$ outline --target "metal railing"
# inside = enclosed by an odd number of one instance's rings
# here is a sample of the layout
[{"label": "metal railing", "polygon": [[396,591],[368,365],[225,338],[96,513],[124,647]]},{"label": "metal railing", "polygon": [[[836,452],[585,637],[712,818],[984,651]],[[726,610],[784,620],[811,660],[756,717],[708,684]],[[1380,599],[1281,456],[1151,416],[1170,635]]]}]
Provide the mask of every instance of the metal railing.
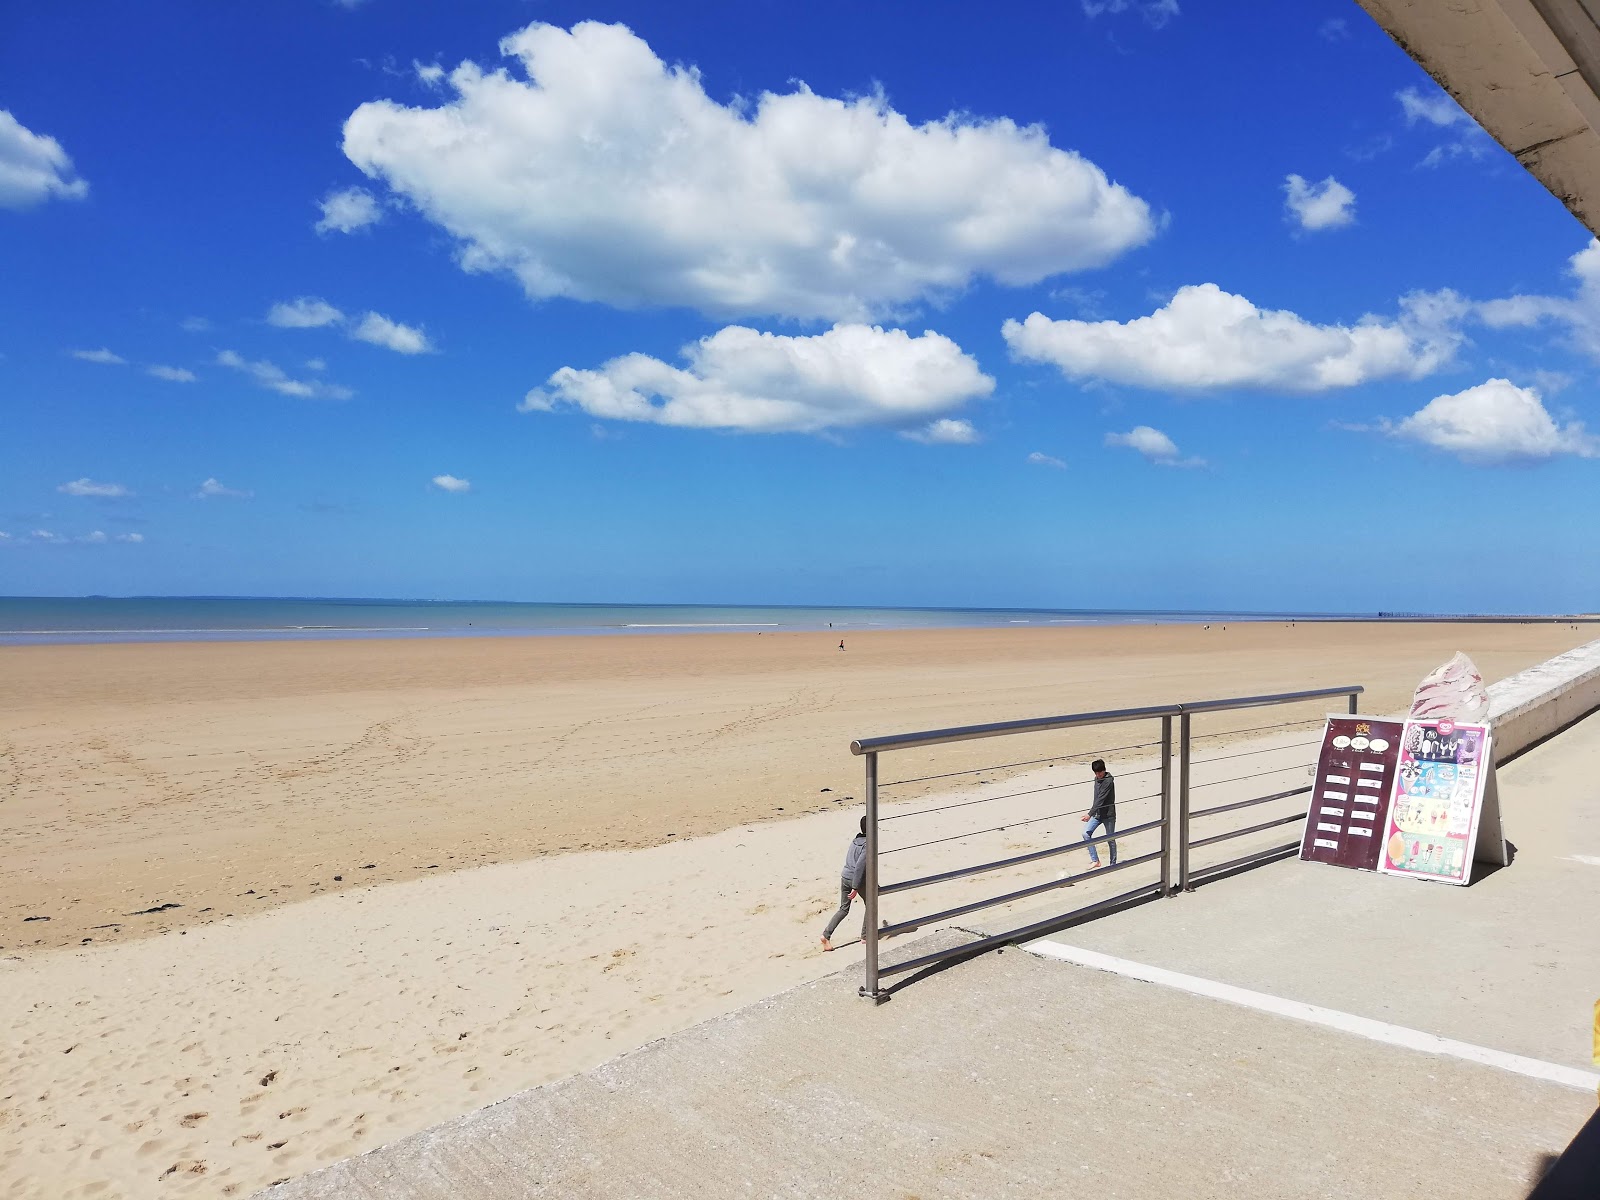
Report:
[{"label": "metal railing", "polygon": [[[865,981],[859,993],[880,1003],[888,998],[882,979],[1041,934],[1050,928],[1144,899],[1173,895],[1194,888],[1190,851],[1302,819],[1304,813],[1193,841],[1190,822],[1310,792],[1309,785],[1248,800],[1190,811],[1191,787],[1191,771],[1195,764],[1219,759],[1193,759],[1193,715],[1347,696],[1352,714],[1363,687],[1352,685],[1289,693],[1083,713],[859,739],[851,743],[851,752],[865,759],[866,857],[862,898],[865,905]],[[1031,818],[882,851],[879,822],[996,802],[1073,785],[1052,784],[1022,792],[972,799],[910,813],[879,817],[879,755],[912,748],[1148,720],[1159,722],[1159,738],[1096,753],[1158,747],[1158,766],[1131,774],[1160,773],[1159,791],[1136,799],[1160,801],[1157,818],[1093,837],[883,884],[879,875],[882,854],[922,848],[1023,825],[1077,815],[1076,811]],[[880,963],[879,940],[933,923],[1044,894],[1084,880],[1154,863],[1159,867],[1156,881],[1021,928],[889,964]],[[1150,832],[1159,832],[1159,848],[1105,866],[1059,877],[890,924],[879,922],[879,898],[982,874],[1016,868]],[[1083,758],[1078,753],[897,782],[912,783]],[[1202,870],[1209,875],[1284,853],[1276,847]],[[1173,796],[1174,719],[1177,723],[1178,780]],[[1177,885],[1172,883],[1174,840],[1178,859]]]}]

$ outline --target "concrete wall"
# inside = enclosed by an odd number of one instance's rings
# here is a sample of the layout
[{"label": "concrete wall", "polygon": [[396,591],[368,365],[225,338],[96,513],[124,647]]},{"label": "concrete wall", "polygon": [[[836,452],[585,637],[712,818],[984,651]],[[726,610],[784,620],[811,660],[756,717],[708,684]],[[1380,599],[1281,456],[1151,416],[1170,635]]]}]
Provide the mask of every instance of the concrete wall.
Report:
[{"label": "concrete wall", "polygon": [[1595,641],[1539,664],[1488,687],[1490,702],[1489,722],[1493,728],[1494,752],[1498,764],[1600,707],[1600,641]]}]

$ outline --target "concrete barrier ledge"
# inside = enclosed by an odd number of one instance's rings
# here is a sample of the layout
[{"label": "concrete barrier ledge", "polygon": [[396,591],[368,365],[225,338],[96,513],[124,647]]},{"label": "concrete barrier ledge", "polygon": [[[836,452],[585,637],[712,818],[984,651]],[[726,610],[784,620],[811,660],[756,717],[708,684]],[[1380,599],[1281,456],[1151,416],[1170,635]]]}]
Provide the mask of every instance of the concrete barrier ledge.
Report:
[{"label": "concrete barrier ledge", "polygon": [[1500,764],[1600,708],[1600,640],[1596,640],[1525,670],[1489,686],[1490,710],[1487,722],[1492,726],[1495,760]]}]

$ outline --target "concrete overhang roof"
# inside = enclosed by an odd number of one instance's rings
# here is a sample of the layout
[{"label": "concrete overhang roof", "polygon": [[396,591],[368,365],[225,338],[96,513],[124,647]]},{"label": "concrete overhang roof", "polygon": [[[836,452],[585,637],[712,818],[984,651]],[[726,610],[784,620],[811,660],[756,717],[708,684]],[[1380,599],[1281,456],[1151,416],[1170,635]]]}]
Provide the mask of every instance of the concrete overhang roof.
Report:
[{"label": "concrete overhang roof", "polygon": [[1370,16],[1471,115],[1593,233],[1600,233],[1600,18],[1600,0],[1357,0]]}]

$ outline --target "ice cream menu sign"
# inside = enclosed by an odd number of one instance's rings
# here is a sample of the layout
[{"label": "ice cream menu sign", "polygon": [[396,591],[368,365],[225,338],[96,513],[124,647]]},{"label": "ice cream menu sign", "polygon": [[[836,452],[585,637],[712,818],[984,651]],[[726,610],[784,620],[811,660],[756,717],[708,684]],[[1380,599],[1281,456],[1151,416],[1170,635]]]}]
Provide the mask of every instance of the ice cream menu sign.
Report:
[{"label": "ice cream menu sign", "polygon": [[1378,868],[1391,791],[1397,775],[1404,725],[1400,722],[1356,716],[1330,716],[1324,733],[1300,853],[1302,859],[1368,870]]},{"label": "ice cream menu sign", "polygon": [[[1485,725],[1414,719],[1407,722],[1401,742],[1398,778],[1383,835],[1383,854],[1379,867],[1383,873],[1409,875],[1447,883],[1466,884],[1470,873],[1484,809],[1486,785],[1492,772],[1489,731]],[[1493,806],[1491,838],[1498,838],[1498,806]]]}]

